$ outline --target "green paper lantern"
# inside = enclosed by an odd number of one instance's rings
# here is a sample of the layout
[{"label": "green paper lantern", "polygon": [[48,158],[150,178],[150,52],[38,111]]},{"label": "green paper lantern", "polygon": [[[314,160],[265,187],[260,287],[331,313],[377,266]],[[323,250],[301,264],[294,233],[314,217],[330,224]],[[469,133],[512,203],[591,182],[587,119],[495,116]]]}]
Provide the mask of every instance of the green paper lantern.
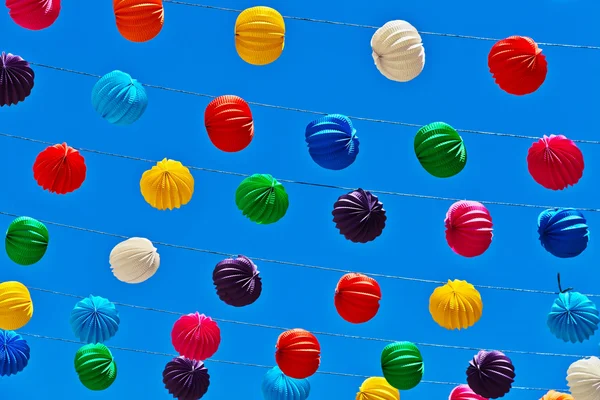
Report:
[{"label": "green paper lantern", "polygon": [[441,178],[447,178],[456,175],[464,169],[467,161],[467,152],[462,138],[454,128],[443,122],[435,122],[422,127],[417,133],[414,142],[414,151],[422,167],[433,176]]},{"label": "green paper lantern", "polygon": [[421,353],[416,345],[410,342],[405,341],[388,344],[383,350],[381,356],[381,361],[382,371],[385,378],[390,385],[399,390],[408,390],[417,386],[420,382],[424,373],[424,365]]},{"label": "green paper lantern", "polygon": [[95,344],[88,344],[81,347],[77,352],[75,356],[75,369],[82,384],[90,390],[99,391],[104,390],[111,386],[117,376],[117,367],[109,348],[100,343]]},{"label": "green paper lantern", "polygon": [[38,220],[24,216],[14,219],[7,229],[5,240],[5,247],[7,255],[11,260],[20,265],[26,266],[34,264],[42,259],[46,252],[49,240],[49,233],[45,225]]},{"label": "green paper lantern", "polygon": [[278,221],[286,214],[289,204],[288,196],[282,184],[268,174],[254,174],[243,180],[236,191],[235,199],[237,207],[241,210],[244,216],[259,224],[270,224]]}]

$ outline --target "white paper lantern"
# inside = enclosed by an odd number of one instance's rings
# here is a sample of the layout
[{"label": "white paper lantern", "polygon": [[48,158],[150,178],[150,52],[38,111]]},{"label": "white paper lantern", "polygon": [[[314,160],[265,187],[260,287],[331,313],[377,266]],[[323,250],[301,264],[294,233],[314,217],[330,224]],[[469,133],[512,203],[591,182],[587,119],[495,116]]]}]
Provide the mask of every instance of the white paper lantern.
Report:
[{"label": "white paper lantern", "polygon": [[116,245],[111,252],[109,261],[111,266],[111,270],[116,278],[123,282],[134,284],[144,282],[154,275],[158,269],[160,264],[160,256],[150,240],[144,238],[134,237],[126,240]]},{"label": "white paper lantern", "polygon": [[577,400],[596,400],[600,399],[600,359],[596,357],[589,357],[577,361],[571,364],[567,372],[567,379],[571,394]]}]

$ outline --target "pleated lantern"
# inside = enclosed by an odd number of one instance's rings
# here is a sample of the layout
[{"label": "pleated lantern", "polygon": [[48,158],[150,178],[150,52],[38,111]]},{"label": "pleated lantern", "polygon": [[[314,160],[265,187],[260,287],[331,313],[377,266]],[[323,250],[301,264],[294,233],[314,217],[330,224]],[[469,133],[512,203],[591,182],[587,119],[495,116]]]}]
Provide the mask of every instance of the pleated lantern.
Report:
[{"label": "pleated lantern", "polygon": [[283,185],[269,174],[253,174],[243,180],[236,190],[235,197],[235,201],[238,208],[247,218],[256,223],[264,225],[274,223],[278,221],[285,216],[289,205],[289,201],[288,196]]},{"label": "pleated lantern", "polygon": [[140,189],[145,201],[153,207],[159,210],[171,210],[176,209],[190,202],[194,192],[194,179],[187,167],[183,166],[181,162],[164,158],[149,170],[145,171],[142,176],[140,182]]},{"label": "pleated lantern", "polygon": [[466,384],[462,384],[455,387],[451,392],[449,396],[448,400],[489,400],[481,396],[472,391],[470,387]]},{"label": "pleated lantern", "polygon": [[11,330],[0,330],[0,377],[14,375],[24,370],[24,369],[28,364],[30,357],[30,348],[26,341],[22,336]]},{"label": "pleated lantern", "polygon": [[209,103],[205,110],[204,117],[205,127],[209,138],[213,145],[220,150],[226,152],[238,152],[246,148],[252,141],[254,134],[254,124],[252,114],[248,103],[240,97],[232,95],[224,95],[216,98]]},{"label": "pleated lantern", "polygon": [[333,217],[333,221],[340,233],[347,239],[355,243],[366,243],[374,240],[382,234],[387,219],[386,212],[378,198],[370,192],[360,188],[339,197],[335,203],[332,213]]},{"label": "pleated lantern", "polygon": [[199,361],[203,361],[215,354],[219,347],[221,339],[220,329],[215,321],[206,315],[195,312],[180,317],[174,324],[171,333],[172,344],[177,352],[183,357]]},{"label": "pleated lantern", "polygon": [[389,343],[383,350],[381,354],[381,366],[384,377],[391,386],[399,390],[409,390],[417,386],[422,379],[424,372],[424,365],[421,353],[416,345],[407,341]]},{"label": "pleated lantern", "polygon": [[229,305],[236,307],[241,307],[249,305],[255,302],[259,297],[262,291],[262,284],[257,267],[250,259],[242,255],[239,255],[235,258],[228,258],[217,263],[213,272],[213,282],[216,288],[217,294],[222,301]]},{"label": "pleated lantern", "polygon": [[354,162],[359,152],[359,140],[351,120],[346,116],[339,114],[331,114],[315,120],[308,124],[305,131],[305,137],[308,147],[309,153],[314,162],[323,168],[333,170],[341,170],[346,168]]},{"label": "pleated lantern", "polygon": [[275,366],[264,375],[261,387],[264,400],[307,400],[310,393],[310,384],[308,379],[297,379],[286,376],[280,369],[278,366]]},{"label": "pleated lantern", "polygon": [[119,70],[115,70],[101,77],[93,87],[91,98],[93,107],[100,116],[112,124],[120,126],[124,126],[132,124],[142,117],[147,107],[148,103],[148,98],[145,90],[141,83],[134,79],[128,74]]},{"label": "pleated lantern", "polygon": [[586,220],[582,213],[577,210],[568,208],[555,208],[542,211],[538,217],[538,232],[541,245],[551,254],[560,258],[570,258],[575,257],[582,253],[587,247],[589,239],[589,232]]},{"label": "pleated lantern", "polygon": [[491,49],[488,56],[488,66],[496,83],[501,89],[510,94],[517,95],[526,95],[534,92],[544,83],[547,73],[547,62],[545,56],[541,54],[542,50],[538,46],[532,38],[520,36],[512,36],[505,39],[498,41]]},{"label": "pleated lantern", "polygon": [[533,144],[528,151],[527,160],[528,170],[533,179],[539,184],[545,188],[553,190],[562,190],[577,183],[582,178],[585,165],[583,155],[581,151],[574,142],[563,135],[552,135],[548,136],[544,135],[543,137]]},{"label": "pleated lantern", "polygon": [[239,14],[236,20],[235,27],[235,47],[237,52],[241,59],[250,64],[259,66],[269,64],[277,60],[283,52],[285,37],[285,23],[283,18],[280,13],[272,8],[263,6],[257,6],[246,9]]},{"label": "pleated lantern", "polygon": [[454,128],[443,122],[434,122],[420,128],[415,137],[414,142],[414,151],[422,167],[434,177],[443,178],[451,177],[456,175],[464,169],[467,161],[467,152],[462,138]]},{"label": "pleated lantern", "polygon": [[588,297],[578,292],[565,291],[561,291],[552,306],[547,318],[547,324],[552,334],[565,342],[580,343],[590,338],[598,328],[600,321],[600,314],[595,305]]},{"label": "pleated lantern", "polygon": [[465,257],[475,257],[484,253],[489,247],[492,241],[493,233],[493,227],[491,215],[485,206],[478,202],[474,201],[463,201],[456,202],[449,208],[444,222],[446,229],[445,233],[447,242],[450,248],[456,253]]},{"label": "pleated lantern", "polygon": [[563,393],[558,392],[553,390],[549,390],[540,400],[574,400],[573,396],[569,394]]},{"label": "pleated lantern", "polygon": [[147,42],[154,38],[161,32],[164,22],[164,10],[162,0],[113,0],[113,9],[116,21],[117,28],[120,34],[126,39],[132,42]]},{"label": "pleated lantern", "polygon": [[0,283],[0,329],[7,330],[17,330],[25,326],[31,320],[34,310],[33,303],[29,291],[26,286],[19,282],[15,281],[8,281]]},{"label": "pleated lantern", "polygon": [[481,350],[470,362],[466,372],[468,385],[475,393],[486,398],[493,399],[502,397],[510,391],[516,375],[514,371],[514,367],[510,358],[500,351],[487,351]]},{"label": "pleated lantern", "polygon": [[320,345],[316,337],[311,333],[303,329],[290,329],[279,335],[276,346],[275,358],[278,366],[284,374],[291,378],[302,379],[307,378],[315,374],[319,367],[320,363],[320,354],[321,350]]},{"label": "pleated lantern", "polygon": [[84,158],[79,151],[70,146],[65,143],[48,146],[46,149],[39,153],[34,162],[33,169],[34,178],[39,186],[52,193],[61,194],[66,194],[74,191],[81,187],[86,178],[87,169]]},{"label": "pleated lantern", "polygon": [[21,27],[31,30],[41,30],[50,27],[57,19],[60,13],[61,7],[61,0],[6,0],[5,4],[9,11],[9,15],[14,22]]},{"label": "pleated lantern", "polygon": [[109,257],[109,261],[112,272],[115,277],[122,282],[132,284],[136,284],[144,282],[152,277],[157,271],[160,265],[160,255],[149,239],[137,237],[132,237],[116,245],[111,251]]},{"label": "pleated lantern", "polygon": [[567,381],[571,394],[575,400],[596,400],[600,398],[600,358],[593,356],[578,360],[571,364],[567,371]]},{"label": "pleated lantern", "polygon": [[175,399],[186,400],[196,400],[200,399],[207,393],[210,383],[210,376],[206,367],[203,362],[182,357],[176,357],[167,363],[162,373],[164,386],[167,390]]},{"label": "pleated lantern", "polygon": [[348,322],[356,324],[367,322],[377,315],[380,306],[381,294],[380,286],[375,279],[359,273],[347,273],[339,281],[335,289],[334,302],[335,307],[339,315]]},{"label": "pleated lantern", "polygon": [[113,356],[108,347],[100,343],[95,344],[87,344],[81,347],[76,353],[74,363],[76,372],[80,381],[87,389],[95,391],[101,391],[110,387],[116,379],[117,375],[117,367]]},{"label": "pleated lantern", "polygon": [[49,241],[49,233],[45,225],[38,220],[25,216],[16,218],[12,221],[7,230],[5,238],[5,249],[8,256],[12,261],[20,265],[25,266],[33,265],[42,259],[47,249]]},{"label": "pleated lantern", "polygon": [[401,82],[407,82],[412,80],[418,76],[423,70],[425,63],[425,51],[423,46],[421,37],[416,28],[406,21],[400,20],[394,20],[386,23],[375,32],[371,40],[372,54],[376,67],[382,75],[391,80]]},{"label": "pleated lantern", "polygon": [[14,105],[25,100],[30,95],[34,85],[35,74],[29,63],[19,56],[8,53],[2,52],[0,56],[0,107]]},{"label": "pleated lantern", "polygon": [[466,281],[456,279],[453,281],[448,280],[448,283],[435,289],[429,299],[429,311],[432,317],[437,324],[449,330],[459,329],[466,329],[474,325],[481,318],[483,307],[480,293],[476,290],[474,286]]},{"label": "pleated lantern", "polygon": [[114,304],[107,299],[99,296],[90,295],[89,297],[82,300],[77,303],[71,312],[70,319],[70,324],[73,331],[79,340],[85,343],[102,343],[114,336],[118,330],[120,322],[119,314]]},{"label": "pleated lantern", "polygon": [[398,390],[390,385],[384,377],[370,377],[365,379],[360,387],[355,400],[400,400],[400,395]]}]

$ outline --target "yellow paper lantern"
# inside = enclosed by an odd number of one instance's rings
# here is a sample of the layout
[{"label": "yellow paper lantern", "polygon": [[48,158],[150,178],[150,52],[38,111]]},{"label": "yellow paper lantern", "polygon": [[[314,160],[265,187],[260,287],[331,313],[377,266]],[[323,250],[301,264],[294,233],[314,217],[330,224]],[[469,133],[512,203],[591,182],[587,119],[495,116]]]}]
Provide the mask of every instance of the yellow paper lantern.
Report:
[{"label": "yellow paper lantern", "polygon": [[368,377],[362,384],[356,396],[356,400],[400,400],[400,395],[399,390],[391,386],[384,377]]},{"label": "yellow paper lantern", "polygon": [[269,7],[261,6],[257,6],[246,9],[240,13],[236,21],[235,28],[235,45],[238,55],[246,62],[253,65],[266,65],[271,63],[279,58],[284,48],[285,30],[285,24],[282,15],[277,11]]},{"label": "yellow paper lantern", "polygon": [[26,286],[19,282],[14,281],[0,282],[0,329],[7,330],[16,330],[25,326],[31,320],[33,313],[33,305],[30,294]]},{"label": "yellow paper lantern", "polygon": [[462,280],[456,280],[452,281],[448,280],[448,283],[435,289],[430,297],[429,306],[429,310],[435,322],[441,326],[449,330],[458,329],[465,329],[473,325],[481,318],[483,306],[480,294],[470,283]]},{"label": "yellow paper lantern", "polygon": [[569,394],[562,393],[552,390],[551,390],[539,400],[574,400],[573,396]]},{"label": "yellow paper lantern", "polygon": [[187,167],[183,166],[181,162],[168,159],[165,158],[149,170],[144,172],[140,181],[140,189],[143,197],[151,206],[160,210],[179,208],[183,205],[187,204],[191,199],[194,191],[194,179]]}]

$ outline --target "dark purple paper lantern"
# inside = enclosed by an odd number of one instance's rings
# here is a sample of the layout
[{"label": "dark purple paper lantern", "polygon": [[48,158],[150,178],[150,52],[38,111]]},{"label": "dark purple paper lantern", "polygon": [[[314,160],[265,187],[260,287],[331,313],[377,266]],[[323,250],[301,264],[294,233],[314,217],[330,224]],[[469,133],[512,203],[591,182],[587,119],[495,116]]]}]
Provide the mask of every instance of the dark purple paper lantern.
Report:
[{"label": "dark purple paper lantern", "polygon": [[249,305],[255,302],[260,296],[262,289],[262,283],[256,265],[248,258],[239,254],[237,258],[228,258],[218,263],[213,272],[213,281],[220,299],[227,304],[236,307],[241,307]]},{"label": "dark purple paper lantern", "polygon": [[25,98],[29,96],[34,85],[34,77],[35,75],[28,62],[18,55],[3,52],[0,56],[0,106],[10,105],[14,105],[25,100]]},{"label": "dark purple paper lantern", "polygon": [[210,382],[210,376],[207,369],[201,361],[197,361],[181,357],[176,357],[167,363],[163,372],[163,382],[168,391],[175,399],[182,400],[197,400],[203,397],[208,390]]},{"label": "dark purple paper lantern", "polygon": [[485,351],[481,350],[472,360],[466,372],[468,385],[475,393],[485,398],[494,399],[502,397],[509,392],[516,376],[512,362],[506,355],[499,351]]},{"label": "dark purple paper lantern", "polygon": [[378,197],[369,192],[359,188],[359,189],[344,195],[340,196],[334,204],[334,209],[332,212],[334,222],[342,235],[352,242],[359,243],[366,243],[373,240],[382,234],[387,217],[383,205],[378,199]]}]

